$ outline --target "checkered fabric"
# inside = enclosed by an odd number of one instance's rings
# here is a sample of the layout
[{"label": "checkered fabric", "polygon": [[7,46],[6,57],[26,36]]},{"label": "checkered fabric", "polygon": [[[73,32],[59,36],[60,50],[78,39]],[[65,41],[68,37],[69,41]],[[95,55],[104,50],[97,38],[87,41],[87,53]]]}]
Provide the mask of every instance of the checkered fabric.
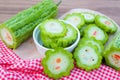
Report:
[{"label": "checkered fabric", "polygon": [[[0,80],[52,80],[43,73],[43,67],[41,65],[41,59],[27,60],[23,60],[18,56],[11,50],[7,48],[1,40],[0,41]],[[120,73],[113,69],[103,64],[102,64],[98,70],[94,70],[90,72],[87,72],[83,70],[76,68],[76,67],[72,70],[70,75],[66,77],[61,78],[60,80],[120,80]]]}]

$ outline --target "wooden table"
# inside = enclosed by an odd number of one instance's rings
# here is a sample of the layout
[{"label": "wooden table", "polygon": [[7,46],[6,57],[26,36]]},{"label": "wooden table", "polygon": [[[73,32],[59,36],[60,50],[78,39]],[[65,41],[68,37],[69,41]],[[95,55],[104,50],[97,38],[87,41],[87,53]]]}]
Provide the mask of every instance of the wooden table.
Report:
[{"label": "wooden table", "polygon": [[[59,17],[63,14],[71,9],[76,8],[86,8],[98,11],[106,15],[111,18],[115,21],[120,25],[120,0],[63,0],[60,6],[59,5],[59,10],[58,17]],[[0,0],[0,23],[1,23],[6,20],[18,13],[18,12],[27,8],[35,4],[41,0]],[[18,54],[21,58],[26,59],[26,58],[29,59],[35,57],[35,58],[39,58],[40,55],[36,54],[35,56],[34,53],[37,53],[36,50],[37,49],[31,50],[35,52],[33,53],[31,53],[30,49],[28,53],[27,50],[25,55],[23,52],[23,48],[19,47],[21,48],[18,48],[18,51],[20,51],[20,54]],[[30,46],[35,44],[33,43],[32,39],[28,40],[30,44],[27,46],[31,47]],[[22,46],[26,45],[27,44],[22,44]],[[56,2],[59,0],[55,0]]]}]

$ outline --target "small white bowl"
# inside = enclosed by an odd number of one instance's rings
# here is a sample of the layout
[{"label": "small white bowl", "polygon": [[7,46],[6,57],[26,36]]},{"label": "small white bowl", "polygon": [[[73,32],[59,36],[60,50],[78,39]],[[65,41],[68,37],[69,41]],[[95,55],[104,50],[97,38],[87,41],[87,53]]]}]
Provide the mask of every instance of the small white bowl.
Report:
[{"label": "small white bowl", "polygon": [[[41,56],[40,55],[41,58],[45,57],[45,52],[48,50],[50,50],[50,48],[45,48],[47,47],[43,46],[42,42],[39,36],[40,36],[40,32],[39,28],[40,24],[34,29],[33,34],[33,39],[38,51],[39,52]],[[75,26],[71,24],[77,31],[78,35],[76,40],[73,44],[68,47],[64,48],[66,50],[70,52],[72,52],[77,45],[80,39],[80,32],[79,31]],[[70,24],[71,23],[67,22],[63,21],[66,23]]]}]

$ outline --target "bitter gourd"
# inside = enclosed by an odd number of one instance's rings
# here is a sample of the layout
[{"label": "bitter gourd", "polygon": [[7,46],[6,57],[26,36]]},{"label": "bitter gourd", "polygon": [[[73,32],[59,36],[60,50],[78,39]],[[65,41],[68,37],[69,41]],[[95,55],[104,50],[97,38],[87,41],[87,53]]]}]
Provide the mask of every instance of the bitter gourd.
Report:
[{"label": "bitter gourd", "polygon": [[23,42],[31,36],[34,29],[38,24],[44,20],[48,19],[49,18],[55,17],[58,11],[58,9],[56,3],[55,4],[53,0],[43,0],[43,1],[32,7],[17,14],[17,15],[10,19],[6,21],[1,24],[0,25],[0,35],[2,39],[9,48],[16,48]]},{"label": "bitter gourd", "polygon": [[85,71],[90,71],[94,69],[98,69],[100,66],[102,60],[102,56],[98,51],[96,47],[90,44],[83,44],[79,46],[78,46],[75,50],[74,54],[73,54],[76,61],[76,63],[78,67],[87,70]]},{"label": "bitter gourd", "polygon": [[94,24],[91,24],[89,25],[85,28],[84,33],[85,35],[83,36],[91,38],[92,37],[99,41],[101,41],[104,45],[108,39],[108,36],[106,32],[105,32],[100,28]]},{"label": "bitter gourd", "polygon": [[117,26],[109,19],[104,16],[97,15],[95,19],[96,24],[102,29],[107,32],[109,33],[113,33],[117,31]]},{"label": "bitter gourd", "polygon": [[57,48],[53,50],[49,50],[44,54],[46,55],[44,59],[43,57],[42,64],[44,68],[44,73],[48,75],[50,77],[56,79],[60,78],[64,76],[68,76],[69,75],[71,70],[72,70],[74,66],[73,61],[74,61],[72,57],[72,53],[68,52],[69,51],[62,49],[64,48]]}]

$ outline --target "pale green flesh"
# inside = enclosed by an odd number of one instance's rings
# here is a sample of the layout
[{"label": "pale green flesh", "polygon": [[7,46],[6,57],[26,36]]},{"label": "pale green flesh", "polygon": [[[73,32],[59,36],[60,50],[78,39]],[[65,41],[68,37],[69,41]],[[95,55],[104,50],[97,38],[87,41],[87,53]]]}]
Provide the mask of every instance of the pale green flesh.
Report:
[{"label": "pale green flesh", "polygon": [[54,33],[61,33],[63,30],[63,28],[61,24],[53,21],[49,21],[51,22],[47,22],[44,26],[47,32]]},{"label": "pale green flesh", "polygon": [[1,33],[2,36],[1,36],[4,41],[9,45],[13,45],[13,38],[11,34],[6,28],[2,28]]},{"label": "pale green flesh", "polygon": [[92,44],[97,46],[99,52],[100,52],[101,54],[102,50],[99,44],[98,43],[91,40],[89,41],[90,40],[86,41],[86,45],[88,43],[92,43]]},{"label": "pale green flesh", "polygon": [[85,16],[83,17],[87,20],[94,20],[94,16],[90,14],[85,13],[81,14]]},{"label": "pale green flesh", "polygon": [[[81,62],[81,63],[86,65],[91,66],[97,63],[98,59],[98,57],[95,51],[91,48],[87,46],[83,47],[83,48],[79,50],[78,55]],[[86,52],[86,50],[87,50],[87,51]]]},{"label": "pale green flesh", "polygon": [[[59,54],[52,55],[47,62],[48,68],[49,69],[51,73],[56,74],[58,74],[65,71],[67,68],[69,64],[69,61],[65,55],[58,53]],[[57,57],[58,58],[61,58],[61,62],[59,63],[56,62]],[[60,66],[60,69],[58,70],[54,69],[58,66]]]},{"label": "pale green flesh", "polygon": [[71,16],[67,18],[66,21],[67,21],[75,26],[78,26],[81,22],[81,18],[80,20],[79,16]]},{"label": "pale green flesh", "polygon": [[119,68],[120,68],[120,58],[118,59],[115,58],[114,55],[119,55],[120,57],[120,52],[111,52],[108,57],[108,59],[110,63],[111,64]]},{"label": "pale green flesh", "polygon": [[101,17],[103,18],[98,19],[105,25],[109,27],[107,28],[114,28],[114,27],[113,23],[109,20],[105,18]]},{"label": "pale green flesh", "polygon": [[[88,30],[88,36],[90,37],[94,37],[98,40],[104,40],[105,38],[104,32],[100,29],[96,27],[92,27],[92,28]],[[96,35],[93,35],[95,31],[96,31]]]}]

